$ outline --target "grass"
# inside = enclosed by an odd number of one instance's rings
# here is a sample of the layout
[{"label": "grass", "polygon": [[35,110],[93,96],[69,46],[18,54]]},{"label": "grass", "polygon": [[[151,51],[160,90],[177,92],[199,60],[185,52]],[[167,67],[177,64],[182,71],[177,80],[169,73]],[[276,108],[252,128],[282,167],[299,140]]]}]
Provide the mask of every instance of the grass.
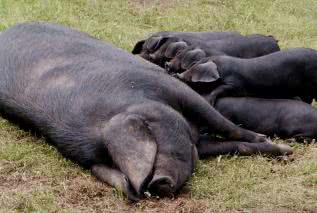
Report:
[{"label": "grass", "polygon": [[[293,161],[279,161],[259,156],[249,157],[232,157],[224,156],[199,162],[193,178],[175,199],[148,199],[135,204],[129,204],[119,192],[97,181],[86,171],[66,160],[53,148],[44,143],[44,139],[39,138],[21,130],[6,120],[0,118],[0,212],[138,212],[142,211],[153,212],[197,212],[224,211],[239,212],[243,211],[308,212],[317,212],[317,144],[293,144],[295,152]],[[32,20],[57,22],[86,32],[100,39],[109,41],[120,47],[130,51],[136,41],[153,32],[166,30],[181,31],[213,31],[236,30],[245,34],[254,33],[271,34],[280,40],[281,47],[309,47],[317,49],[317,2],[313,0],[296,1],[292,0],[181,0],[143,0],[102,0],[53,0],[0,0],[0,31],[17,23]]]}]

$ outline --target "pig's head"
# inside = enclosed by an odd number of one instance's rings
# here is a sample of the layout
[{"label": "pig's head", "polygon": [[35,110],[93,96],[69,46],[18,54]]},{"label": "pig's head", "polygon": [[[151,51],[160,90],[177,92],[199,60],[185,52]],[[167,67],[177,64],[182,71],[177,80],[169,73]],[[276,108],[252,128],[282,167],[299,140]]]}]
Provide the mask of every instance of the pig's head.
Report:
[{"label": "pig's head", "polygon": [[193,138],[189,129],[185,129],[179,134],[175,134],[174,129],[166,130],[161,123],[151,125],[143,116],[136,114],[132,114],[122,113],[113,117],[107,124],[104,129],[103,138],[108,152],[113,162],[114,167],[121,171],[126,177],[128,183],[123,190],[130,197],[143,197],[144,192],[148,191],[152,194],[157,194],[161,196],[168,196],[175,193],[191,176],[194,166],[194,162],[197,158],[197,153],[196,148],[193,144]]},{"label": "pig's head", "polygon": [[188,46],[186,42],[182,41],[178,41],[176,42],[170,43],[165,52],[165,57],[169,59],[171,59],[175,57],[180,51],[184,49]]},{"label": "pig's head", "polygon": [[191,67],[196,63],[205,57],[206,57],[206,54],[202,49],[198,48],[194,48],[191,46],[190,46],[180,50],[178,53],[170,62],[166,63],[166,68],[169,73],[180,73],[185,70],[189,69]]},{"label": "pig's head", "polygon": [[156,52],[149,54],[149,58],[148,60],[155,64],[156,64],[162,67],[165,65],[166,61],[170,60],[172,54],[177,54],[177,52],[181,50],[183,47],[187,45],[186,43],[178,40],[178,38],[171,37],[169,38],[165,38],[164,42],[159,42],[163,45],[159,45],[159,48],[154,51]]},{"label": "pig's head", "polygon": [[156,35],[152,36],[146,40],[144,40],[137,42],[133,50],[132,51],[133,54],[138,54],[143,58],[147,60],[160,66],[164,66],[165,62],[170,59],[174,57],[179,51],[187,46],[186,42],[182,41],[175,37],[171,37],[155,36]]},{"label": "pig's head", "polygon": [[133,54],[139,54],[139,55],[147,60],[151,60],[150,55],[156,52],[169,38],[170,37],[155,36],[151,36],[151,37],[145,40],[138,41],[135,45],[132,51]]}]

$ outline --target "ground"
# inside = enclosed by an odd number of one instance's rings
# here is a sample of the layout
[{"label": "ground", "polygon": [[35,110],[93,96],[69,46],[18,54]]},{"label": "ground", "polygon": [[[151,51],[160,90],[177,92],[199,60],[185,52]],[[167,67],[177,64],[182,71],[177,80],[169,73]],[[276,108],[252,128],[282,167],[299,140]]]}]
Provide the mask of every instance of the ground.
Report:
[{"label": "ground", "polygon": [[[317,144],[301,144],[291,143],[295,150],[292,161],[281,161],[260,156],[248,157],[226,156],[200,161],[193,177],[183,190],[174,198],[150,198],[134,204],[129,203],[121,193],[106,185],[99,182],[86,171],[66,160],[52,147],[46,144],[44,139],[23,131],[4,119],[0,119],[0,212],[198,212],[317,212]],[[317,0],[311,0],[199,0],[165,0],[161,1],[155,0],[74,0],[70,1],[60,0],[0,0],[0,31],[20,22],[34,20],[57,22],[86,32],[100,39],[111,42],[120,47],[130,51],[136,41],[153,32],[166,30],[175,31],[215,31],[236,30],[244,34],[257,33],[273,35],[279,40],[282,48],[295,47],[308,47],[317,49]],[[275,140],[280,143],[290,143],[287,141]]]}]

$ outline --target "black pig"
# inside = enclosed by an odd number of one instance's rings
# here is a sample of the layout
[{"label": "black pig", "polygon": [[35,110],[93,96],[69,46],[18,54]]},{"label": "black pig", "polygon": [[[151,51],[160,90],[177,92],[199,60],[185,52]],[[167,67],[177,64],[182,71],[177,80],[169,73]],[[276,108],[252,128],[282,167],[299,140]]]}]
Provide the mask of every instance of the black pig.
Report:
[{"label": "black pig", "polygon": [[[274,37],[270,36],[266,36],[257,34],[238,37],[237,36],[224,39],[211,41],[207,42],[196,43],[180,50],[176,56],[169,62],[167,62],[166,69],[171,73],[180,73],[188,69],[200,60],[206,57],[216,56],[221,55],[226,55],[234,57],[243,58],[253,58],[269,54],[280,50],[278,42]],[[160,49],[154,54],[160,56]],[[172,46],[176,44],[172,43],[170,46]]]},{"label": "black pig", "polygon": [[227,97],[218,99],[214,107],[224,116],[236,124],[248,129],[268,135],[272,136],[276,135],[282,138],[317,138],[317,109],[306,103],[300,101],[283,99],[266,99],[246,97],[237,98],[231,97]]},{"label": "black pig", "polygon": [[222,39],[230,37],[239,37],[243,36],[240,33],[236,32],[229,32],[231,31],[225,32],[174,32],[165,31],[161,32],[155,33],[150,36],[147,39],[138,41],[135,45],[132,51],[133,54],[139,54],[147,52],[148,53],[152,53],[156,51],[158,49],[165,43],[167,39],[172,38],[176,38],[180,41],[184,41],[187,43],[192,44],[196,42],[207,42],[211,40],[215,40]]},{"label": "black pig", "polygon": [[195,46],[204,44],[204,43],[216,40],[229,38],[236,37],[243,37],[242,35],[236,32],[160,32],[152,35],[147,39],[145,40],[138,41],[135,45],[132,51],[133,54],[138,54],[142,57],[162,67],[164,67],[166,61],[174,57],[179,52],[185,48],[189,46]]},{"label": "black pig", "polygon": [[249,59],[244,59],[227,56],[216,56],[205,59],[199,62],[188,70],[179,75],[179,78],[186,81],[205,82],[214,82],[220,79],[221,83],[211,92],[208,98],[211,104],[215,103],[217,98],[229,96],[250,96],[268,98],[283,98],[303,97],[309,99],[308,102],[313,98],[317,97],[317,51],[306,48],[295,48],[281,51],[260,57]]},{"label": "black pig", "polygon": [[235,32],[203,32],[199,33],[173,32],[160,32],[149,37],[148,39],[137,42],[137,43],[132,51],[133,54],[140,54],[140,56],[162,67],[168,68],[168,72],[179,73],[187,69],[196,62],[203,58],[218,55],[227,55],[244,58],[249,58],[256,57],[272,53],[272,52],[279,51],[278,41],[273,37],[256,34],[244,36]]}]

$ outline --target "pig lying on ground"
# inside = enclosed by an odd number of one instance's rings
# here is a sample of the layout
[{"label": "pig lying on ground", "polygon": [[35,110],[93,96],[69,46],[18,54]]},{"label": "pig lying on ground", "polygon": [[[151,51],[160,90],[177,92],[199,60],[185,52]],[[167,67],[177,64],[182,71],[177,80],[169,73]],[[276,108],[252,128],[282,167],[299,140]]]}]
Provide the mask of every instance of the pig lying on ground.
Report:
[{"label": "pig lying on ground", "polygon": [[191,45],[194,44],[198,44],[201,42],[206,42],[212,40],[216,40],[223,39],[231,37],[242,37],[241,33],[235,32],[157,32],[159,33],[152,34],[149,38],[145,40],[141,40],[136,43],[132,51],[133,54],[139,54],[143,57],[146,58],[150,56],[148,55],[155,52],[159,49],[164,45],[166,46],[166,44],[171,43],[172,39],[170,38],[175,38],[175,42],[179,41],[183,41],[187,44]]},{"label": "pig lying on ground", "polygon": [[[179,51],[175,56],[171,54],[171,61],[166,63],[166,69],[171,73],[178,73],[182,72],[187,69],[188,69],[200,60],[206,57],[221,55],[227,55],[240,58],[253,58],[269,54],[280,50],[278,43],[272,36],[267,36],[255,34],[241,37],[232,37],[225,39],[212,41],[204,43],[191,45]],[[153,55],[157,58],[161,57],[160,56],[160,51],[156,51],[158,52]],[[165,54],[172,51],[168,49]]]},{"label": "pig lying on ground", "polygon": [[237,98],[231,97],[227,97],[218,99],[214,107],[224,116],[236,124],[248,129],[261,133],[272,136],[276,135],[282,138],[317,138],[317,109],[306,103],[294,100],[278,99],[266,99],[246,97]]},{"label": "pig lying on ground", "polygon": [[[290,148],[269,143],[264,136],[239,127],[223,117],[201,97],[186,85],[162,72],[160,68],[111,45],[92,38],[85,34],[62,26],[45,23],[25,23],[13,27],[0,34],[0,110],[7,118],[39,132],[66,157],[91,170],[97,178],[125,192],[132,201],[142,197],[145,190],[163,195],[175,193],[191,175],[196,157],[196,143],[200,138],[196,133],[201,126],[207,126],[209,130],[230,139],[258,143],[262,142],[279,150],[280,154],[291,153]],[[257,150],[261,152],[262,143]]]},{"label": "pig lying on ground", "polygon": [[204,59],[189,69],[178,76],[181,80],[192,82],[217,82],[218,87],[212,91],[207,99],[213,105],[217,98],[231,96],[250,96],[268,98],[279,98],[308,97],[312,98],[316,97],[317,85],[317,51],[305,48],[295,48],[277,52],[257,58],[248,59],[244,59],[227,56],[217,56]]},{"label": "pig lying on ground", "polygon": [[[167,33],[159,33],[155,34],[146,40],[138,41],[131,53],[140,54],[140,56],[162,67],[166,67],[170,73],[179,73],[189,68],[196,62],[203,58],[218,55],[227,55],[244,58],[249,58],[256,57],[279,51],[278,41],[271,36],[258,35],[258,34],[243,36],[237,33],[227,32],[193,33],[183,33],[171,32]],[[208,37],[205,35],[214,35]]]}]

